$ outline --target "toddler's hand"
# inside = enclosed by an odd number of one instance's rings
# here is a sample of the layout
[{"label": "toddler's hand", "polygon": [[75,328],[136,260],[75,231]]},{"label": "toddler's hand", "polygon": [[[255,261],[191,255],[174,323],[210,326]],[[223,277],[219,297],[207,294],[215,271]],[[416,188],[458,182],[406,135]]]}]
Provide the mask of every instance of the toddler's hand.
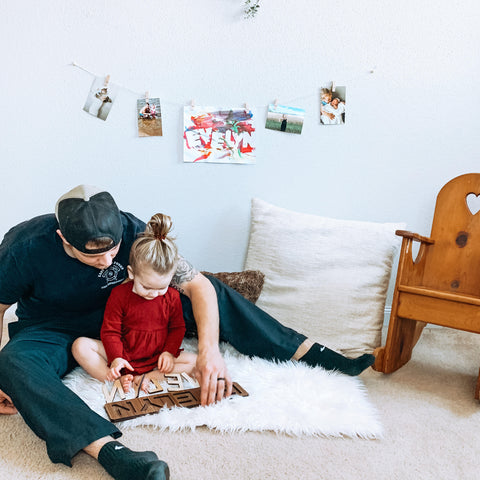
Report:
[{"label": "toddler's hand", "polygon": [[115,380],[121,376],[121,371],[123,368],[127,368],[131,371],[135,370],[133,368],[128,361],[124,359],[119,357],[120,358],[116,358],[111,362],[110,366],[110,370],[108,374],[107,375],[107,380],[111,381]]},{"label": "toddler's hand", "polygon": [[158,362],[158,368],[161,373],[169,373],[173,370],[174,364],[174,357],[171,353],[167,352],[163,352],[159,357]]}]

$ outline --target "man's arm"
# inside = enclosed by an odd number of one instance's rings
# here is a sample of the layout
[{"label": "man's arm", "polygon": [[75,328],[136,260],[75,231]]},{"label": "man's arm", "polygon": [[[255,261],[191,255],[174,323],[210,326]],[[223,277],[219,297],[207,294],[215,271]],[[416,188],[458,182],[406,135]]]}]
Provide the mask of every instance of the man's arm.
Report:
[{"label": "man's arm", "polygon": [[216,292],[210,281],[199,272],[184,270],[185,274],[180,276],[177,280],[180,291],[190,298],[198,333],[198,355],[196,367],[201,389],[201,405],[207,405],[222,399],[224,395],[229,396],[232,392],[232,382],[219,349],[219,319],[218,302]]},{"label": "man's arm", "polygon": [[[1,389],[0,392],[0,414],[13,414],[18,413],[12,402],[9,396],[5,394]],[[1,344],[3,329],[3,325],[4,315],[6,310],[12,305],[0,304],[0,344]]]}]

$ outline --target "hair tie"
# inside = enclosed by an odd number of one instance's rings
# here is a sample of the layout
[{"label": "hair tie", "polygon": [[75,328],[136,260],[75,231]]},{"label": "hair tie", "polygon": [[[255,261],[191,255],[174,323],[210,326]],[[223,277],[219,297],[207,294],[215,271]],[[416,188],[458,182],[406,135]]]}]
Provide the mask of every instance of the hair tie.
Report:
[{"label": "hair tie", "polygon": [[162,241],[166,239],[166,235],[162,234],[155,234],[154,237],[158,240],[162,240]]}]

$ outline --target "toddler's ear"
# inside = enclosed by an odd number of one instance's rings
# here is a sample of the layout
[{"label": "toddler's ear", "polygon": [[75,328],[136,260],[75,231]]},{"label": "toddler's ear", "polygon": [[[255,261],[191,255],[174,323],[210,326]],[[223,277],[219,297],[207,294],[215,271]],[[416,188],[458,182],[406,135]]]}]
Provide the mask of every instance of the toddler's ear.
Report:
[{"label": "toddler's ear", "polygon": [[127,267],[128,276],[130,280],[133,280],[134,279],[134,275],[132,267],[129,264]]}]

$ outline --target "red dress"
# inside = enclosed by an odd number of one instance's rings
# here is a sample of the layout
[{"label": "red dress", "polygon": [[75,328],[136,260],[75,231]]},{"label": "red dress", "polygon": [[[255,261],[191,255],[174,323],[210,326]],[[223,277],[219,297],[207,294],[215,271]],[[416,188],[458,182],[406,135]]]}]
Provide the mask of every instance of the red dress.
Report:
[{"label": "red dress", "polygon": [[109,364],[116,358],[123,358],[129,362],[136,371],[132,372],[124,369],[126,373],[141,374],[152,370],[158,366],[158,359],[160,354],[166,351],[177,357],[180,352],[179,348],[183,339],[186,331],[179,292],[173,288],[169,288],[164,296],[159,296],[152,300],[147,300],[132,291],[134,282],[130,281],[114,288],[111,293],[106,305],[101,333],[101,339],[105,349]]}]

